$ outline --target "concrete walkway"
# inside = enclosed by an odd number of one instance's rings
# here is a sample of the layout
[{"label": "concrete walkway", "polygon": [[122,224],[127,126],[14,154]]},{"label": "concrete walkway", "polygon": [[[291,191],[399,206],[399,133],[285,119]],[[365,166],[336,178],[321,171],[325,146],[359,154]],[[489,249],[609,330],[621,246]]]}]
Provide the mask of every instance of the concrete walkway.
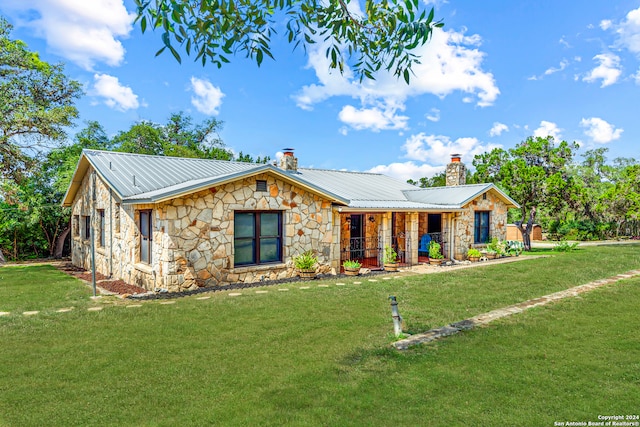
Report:
[{"label": "concrete walkway", "polygon": [[640,270],[631,270],[631,271],[604,279],[593,281],[586,284],[575,287],[506,307],[478,315],[474,317],[457,322],[397,341],[392,345],[399,350],[405,350],[412,346],[430,342],[446,336],[452,335],[465,330],[469,330],[479,326],[487,324],[501,318],[522,312],[531,308],[546,305],[565,298],[578,296],[578,295],[606,285],[612,284],[622,280],[640,276]]}]

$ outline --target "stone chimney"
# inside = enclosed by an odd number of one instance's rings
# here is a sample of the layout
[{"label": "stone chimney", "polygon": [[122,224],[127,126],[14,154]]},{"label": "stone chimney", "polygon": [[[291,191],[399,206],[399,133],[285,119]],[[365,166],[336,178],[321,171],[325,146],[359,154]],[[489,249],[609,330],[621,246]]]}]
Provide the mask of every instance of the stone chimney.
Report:
[{"label": "stone chimney", "polygon": [[283,155],[280,159],[279,167],[286,171],[297,171],[298,163],[298,159],[295,157],[293,151],[295,150],[292,148],[283,148]]},{"label": "stone chimney", "polygon": [[451,154],[451,163],[448,164],[446,168],[446,186],[451,186],[466,185],[466,169],[465,165],[461,161],[461,154]]}]

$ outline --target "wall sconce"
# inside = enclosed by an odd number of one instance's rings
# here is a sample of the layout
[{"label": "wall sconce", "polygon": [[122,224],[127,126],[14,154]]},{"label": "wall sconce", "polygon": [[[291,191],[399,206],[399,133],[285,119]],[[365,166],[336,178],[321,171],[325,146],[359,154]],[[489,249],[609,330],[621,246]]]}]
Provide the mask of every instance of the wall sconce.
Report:
[{"label": "wall sconce", "polygon": [[369,216],[368,220],[372,223],[376,222],[375,221],[375,217],[372,215],[370,216]]},{"label": "wall sconce", "polygon": [[351,222],[351,216],[347,216],[346,219],[346,221],[349,225]]}]

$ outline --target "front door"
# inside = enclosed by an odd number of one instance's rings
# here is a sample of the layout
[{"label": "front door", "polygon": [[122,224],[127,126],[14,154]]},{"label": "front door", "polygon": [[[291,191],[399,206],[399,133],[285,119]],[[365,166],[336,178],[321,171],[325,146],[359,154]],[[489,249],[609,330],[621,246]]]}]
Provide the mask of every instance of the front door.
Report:
[{"label": "front door", "polygon": [[350,259],[355,260],[361,260],[364,258],[365,242],[363,231],[363,214],[352,214],[350,218]]}]

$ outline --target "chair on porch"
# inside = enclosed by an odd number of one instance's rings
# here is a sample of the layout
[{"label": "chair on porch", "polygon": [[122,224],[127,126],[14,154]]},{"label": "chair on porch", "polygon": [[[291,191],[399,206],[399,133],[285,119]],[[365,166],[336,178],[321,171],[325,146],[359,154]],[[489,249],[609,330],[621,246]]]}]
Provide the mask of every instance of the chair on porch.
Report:
[{"label": "chair on porch", "polygon": [[421,236],[418,249],[418,255],[421,256],[428,256],[429,254],[429,247],[431,239],[431,235],[425,234]]}]

